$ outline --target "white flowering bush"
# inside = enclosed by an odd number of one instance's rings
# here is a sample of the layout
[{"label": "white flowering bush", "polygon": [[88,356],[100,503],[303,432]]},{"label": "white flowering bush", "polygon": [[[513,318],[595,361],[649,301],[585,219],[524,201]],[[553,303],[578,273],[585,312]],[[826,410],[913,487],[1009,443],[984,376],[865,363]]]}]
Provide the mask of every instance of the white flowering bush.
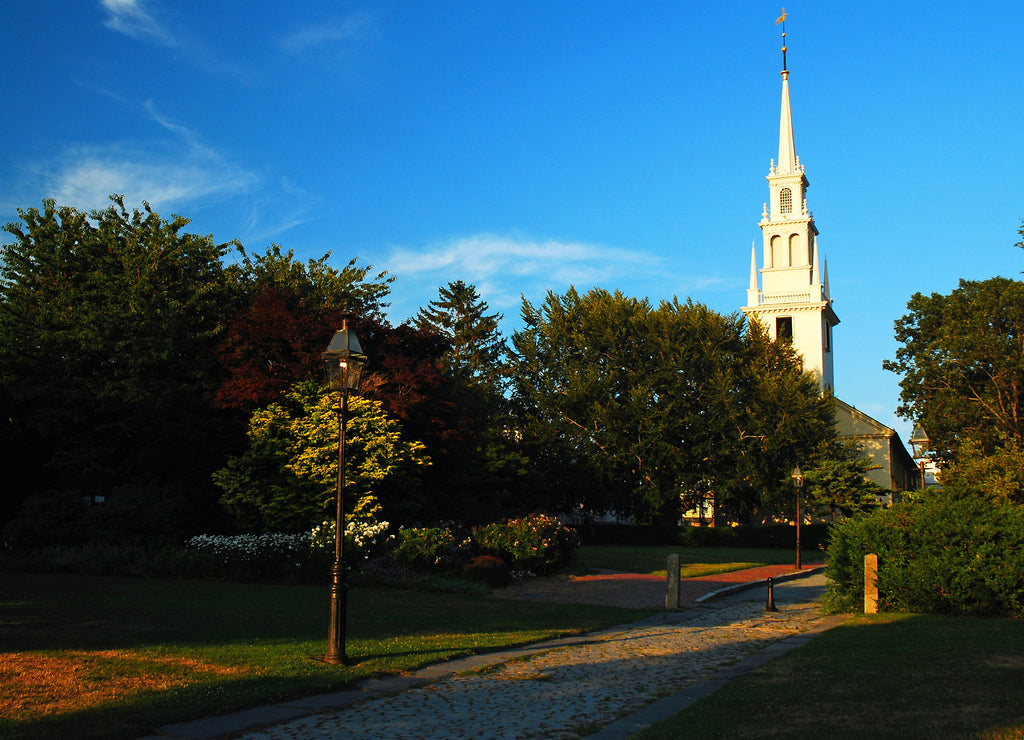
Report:
[{"label": "white flowering bush", "polygon": [[198,571],[198,576],[236,580],[261,580],[269,578],[282,578],[293,579],[308,571],[311,558],[311,536],[307,533],[294,534],[269,533],[259,534],[225,536],[213,535],[197,535],[186,542],[186,549],[194,555],[193,565]]},{"label": "white flowering bush", "polygon": [[[239,580],[261,580],[273,578],[294,579],[321,579],[327,577],[334,553],[335,522],[327,521],[313,528],[310,532],[293,534],[279,533],[251,534],[228,536],[198,535],[186,541],[186,550],[193,555],[192,565],[199,576]],[[363,498],[346,520],[344,557],[349,566],[380,551],[391,538],[387,533],[390,523],[376,520],[381,508],[373,496]]]},{"label": "white flowering bush", "polygon": [[[367,522],[348,519],[345,530],[344,557],[350,563],[359,560],[367,560],[388,542],[394,539],[394,535],[388,535],[389,522]],[[321,553],[329,559],[333,558],[336,525],[334,521],[326,521],[312,530],[310,546],[315,551]]]}]

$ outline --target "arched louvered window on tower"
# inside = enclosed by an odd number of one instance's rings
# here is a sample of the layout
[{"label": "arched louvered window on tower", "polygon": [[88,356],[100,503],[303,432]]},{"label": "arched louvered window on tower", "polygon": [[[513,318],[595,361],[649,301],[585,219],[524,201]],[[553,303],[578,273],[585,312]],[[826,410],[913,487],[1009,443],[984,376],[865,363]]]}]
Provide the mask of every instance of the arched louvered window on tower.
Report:
[{"label": "arched louvered window on tower", "polygon": [[788,188],[782,188],[779,195],[780,205],[780,213],[786,215],[792,213],[792,191]]},{"label": "arched louvered window on tower", "polygon": [[771,252],[771,263],[769,267],[775,268],[791,266],[788,260],[787,243],[778,235],[773,235],[770,240]]},{"label": "arched louvered window on tower", "polygon": [[789,246],[790,264],[794,266],[808,264],[806,260],[802,259],[803,255],[800,246],[800,238],[798,234],[791,234],[789,238]]}]

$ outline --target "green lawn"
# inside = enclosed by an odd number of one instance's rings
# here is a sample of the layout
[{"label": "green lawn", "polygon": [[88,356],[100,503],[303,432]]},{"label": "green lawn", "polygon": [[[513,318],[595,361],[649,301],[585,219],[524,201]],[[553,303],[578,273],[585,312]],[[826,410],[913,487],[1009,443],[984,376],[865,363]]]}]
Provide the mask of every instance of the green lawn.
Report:
[{"label": "green lawn", "polygon": [[[320,663],[326,640],[327,589],[323,587],[255,585],[44,574],[0,574],[0,737],[77,738],[133,738],[163,724],[340,688],[376,674],[406,672],[442,659],[596,629],[638,618],[650,612],[417,591],[353,588],[350,600],[348,653],[360,664],[341,668]],[[1019,621],[904,615],[860,616],[742,677],[665,724],[644,733],[643,738],[839,738],[1024,737],[1024,624]],[[713,567],[789,562],[787,551],[667,548],[582,548],[576,565],[653,573],[669,552],[678,552],[686,566],[705,559]]]},{"label": "green lawn", "polygon": [[0,737],[87,738],[135,738],[162,724],[234,710],[271,701],[332,690],[375,675],[409,671],[440,660],[592,630],[637,619],[651,612],[564,604],[509,601],[479,596],[353,587],[349,597],[348,653],[359,665],[340,667],[319,662],[326,648],[327,587],[255,585],[44,574],[0,574]]},{"label": "green lawn", "polygon": [[864,738],[1024,738],[1024,623],[1013,620],[887,614],[859,616],[742,677],[673,718],[636,736],[642,740],[685,738],[859,739]]},{"label": "green lawn", "polygon": [[[754,567],[795,562],[795,550],[770,548],[692,547],[670,546],[583,546],[576,553],[574,565],[581,570],[603,569],[666,576],[667,556],[672,553],[680,554],[681,577],[686,578],[733,571]],[[822,559],[822,553],[809,551],[804,553],[804,561],[809,562]]]}]

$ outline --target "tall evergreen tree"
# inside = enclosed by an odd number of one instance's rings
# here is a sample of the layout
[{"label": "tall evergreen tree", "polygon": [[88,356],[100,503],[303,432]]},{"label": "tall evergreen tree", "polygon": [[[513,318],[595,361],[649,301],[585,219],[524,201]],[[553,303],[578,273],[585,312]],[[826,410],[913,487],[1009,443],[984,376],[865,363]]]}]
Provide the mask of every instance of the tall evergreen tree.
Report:
[{"label": "tall evergreen tree", "polygon": [[439,289],[439,297],[420,310],[413,321],[418,329],[438,335],[447,345],[440,359],[445,380],[444,395],[461,421],[461,435],[452,438],[444,456],[434,456],[434,468],[426,474],[433,478],[445,503],[444,509],[456,518],[477,522],[492,520],[515,509],[512,491],[522,466],[522,459],[509,434],[508,403],[503,392],[505,342],[499,330],[501,313],[491,313],[474,286],[456,280]]},{"label": "tall evergreen tree", "polygon": [[443,358],[447,372],[453,377],[477,384],[497,385],[500,374],[500,366],[505,348],[499,329],[499,324],[502,318],[500,313],[488,314],[488,305],[479,295],[475,287],[459,280],[439,289],[439,299],[431,302],[417,313],[413,323],[420,329],[433,331],[445,339],[449,346]]}]

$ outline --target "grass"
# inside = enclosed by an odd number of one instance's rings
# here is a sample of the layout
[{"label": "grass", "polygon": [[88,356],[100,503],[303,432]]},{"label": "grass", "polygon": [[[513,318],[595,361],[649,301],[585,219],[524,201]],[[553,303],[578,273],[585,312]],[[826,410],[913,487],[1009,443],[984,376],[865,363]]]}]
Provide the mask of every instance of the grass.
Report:
[{"label": "grass", "polygon": [[782,738],[786,739],[855,738],[1024,738],[1024,703],[1021,699],[1024,682],[1024,625],[1020,621],[957,617],[885,614],[856,617],[735,681],[671,719],[648,729],[636,737],[645,740],[676,738]]},{"label": "grass", "polygon": [[[578,550],[575,560],[576,565],[585,570],[599,569],[666,576],[667,555],[675,553],[680,555],[681,578],[704,576],[767,565],[791,563],[795,561],[795,551],[786,549],[713,547],[648,546],[583,546]],[[803,554],[807,563],[820,558],[820,553],[809,551]]]},{"label": "grass", "polygon": [[352,666],[332,666],[319,661],[326,649],[327,587],[259,585],[48,574],[0,574],[0,737],[67,738],[127,738],[140,736],[161,725],[315,693],[334,690],[372,676],[408,672],[433,662],[569,634],[577,634],[633,620],[651,612],[565,604],[499,600],[477,595],[353,587],[349,599],[347,654],[360,662]]}]

